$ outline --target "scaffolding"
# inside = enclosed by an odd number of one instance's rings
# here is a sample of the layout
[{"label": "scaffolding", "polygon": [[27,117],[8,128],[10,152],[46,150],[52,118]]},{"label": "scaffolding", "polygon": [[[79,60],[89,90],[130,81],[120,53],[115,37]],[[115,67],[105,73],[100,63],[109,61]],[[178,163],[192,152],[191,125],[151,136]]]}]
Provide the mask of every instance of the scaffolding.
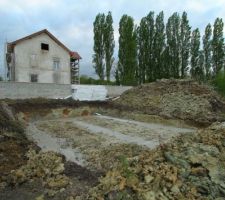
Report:
[{"label": "scaffolding", "polygon": [[71,75],[71,84],[80,84],[80,74],[79,69],[80,67],[79,62],[81,58],[77,52],[71,52],[70,54],[71,58],[70,59]]},{"label": "scaffolding", "polygon": [[10,43],[6,43],[5,46],[5,80],[10,81],[15,81],[15,56],[13,47]]}]

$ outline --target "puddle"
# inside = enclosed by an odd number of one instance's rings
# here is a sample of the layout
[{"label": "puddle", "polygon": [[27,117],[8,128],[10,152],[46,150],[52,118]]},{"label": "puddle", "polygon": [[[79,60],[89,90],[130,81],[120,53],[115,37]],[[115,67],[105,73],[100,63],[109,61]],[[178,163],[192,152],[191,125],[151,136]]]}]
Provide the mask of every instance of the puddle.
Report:
[{"label": "puddle", "polygon": [[28,127],[26,132],[27,136],[31,138],[34,142],[36,142],[39,147],[44,151],[53,151],[61,154],[65,156],[68,161],[74,162],[81,166],[85,166],[86,164],[85,160],[79,150],[75,148],[72,148],[70,144],[67,139],[54,137],[38,129],[34,123],[31,123]]}]

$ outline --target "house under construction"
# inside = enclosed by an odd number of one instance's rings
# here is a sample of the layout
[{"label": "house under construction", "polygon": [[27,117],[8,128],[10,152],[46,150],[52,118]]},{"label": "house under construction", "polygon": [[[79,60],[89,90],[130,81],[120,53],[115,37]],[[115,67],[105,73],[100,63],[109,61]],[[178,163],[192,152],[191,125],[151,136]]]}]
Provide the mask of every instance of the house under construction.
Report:
[{"label": "house under construction", "polygon": [[79,84],[79,63],[81,56],[76,52],[70,50],[46,29],[40,31],[27,36],[10,43],[7,43],[6,61],[7,65],[7,78],[9,81],[24,82],[51,83],[66,84]]}]

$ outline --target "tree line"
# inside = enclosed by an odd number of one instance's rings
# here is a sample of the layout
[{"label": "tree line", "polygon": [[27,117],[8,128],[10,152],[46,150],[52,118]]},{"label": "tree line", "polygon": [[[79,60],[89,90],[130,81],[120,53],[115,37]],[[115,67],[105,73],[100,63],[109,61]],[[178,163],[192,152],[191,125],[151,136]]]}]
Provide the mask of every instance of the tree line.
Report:
[{"label": "tree line", "polygon": [[115,44],[114,38],[113,21],[112,17],[111,12],[108,12],[107,16],[104,14],[99,13],[96,17],[93,26],[94,24],[94,50],[93,61],[96,74],[98,75],[100,80],[104,80],[106,76],[108,82],[109,80],[110,82],[110,74],[114,60],[113,56]]},{"label": "tree line", "polygon": [[[142,18],[138,26],[134,24],[134,20],[131,16],[125,15],[122,16],[119,23],[119,39],[118,62],[114,74],[117,84],[128,85],[134,85],[151,82],[163,78],[185,78],[189,76],[199,81],[205,81],[212,80],[221,71],[225,64],[225,53],[223,31],[223,22],[221,18],[216,18],[213,26],[209,23],[206,27],[203,36],[201,37],[199,27],[193,30],[189,23],[187,13],[183,12],[181,16],[176,12],[169,17],[166,23],[164,21],[164,13],[162,11],[156,15],[152,10],[148,15]],[[115,44],[114,38],[113,21],[110,11],[106,16],[102,14],[97,15],[94,22],[94,49],[93,62],[95,70],[100,79],[110,81],[110,74],[114,60],[113,56]]]}]

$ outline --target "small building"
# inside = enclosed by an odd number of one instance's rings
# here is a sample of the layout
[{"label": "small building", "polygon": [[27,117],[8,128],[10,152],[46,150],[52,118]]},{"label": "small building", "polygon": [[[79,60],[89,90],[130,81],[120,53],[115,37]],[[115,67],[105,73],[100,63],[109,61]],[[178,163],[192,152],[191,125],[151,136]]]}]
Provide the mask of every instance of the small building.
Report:
[{"label": "small building", "polygon": [[40,31],[27,36],[23,38],[17,40],[13,42],[7,43],[6,61],[7,65],[7,78],[9,81],[22,82],[51,83],[66,84],[74,83],[72,84],[79,84],[79,61],[81,58],[79,54],[70,50],[46,29]]}]

